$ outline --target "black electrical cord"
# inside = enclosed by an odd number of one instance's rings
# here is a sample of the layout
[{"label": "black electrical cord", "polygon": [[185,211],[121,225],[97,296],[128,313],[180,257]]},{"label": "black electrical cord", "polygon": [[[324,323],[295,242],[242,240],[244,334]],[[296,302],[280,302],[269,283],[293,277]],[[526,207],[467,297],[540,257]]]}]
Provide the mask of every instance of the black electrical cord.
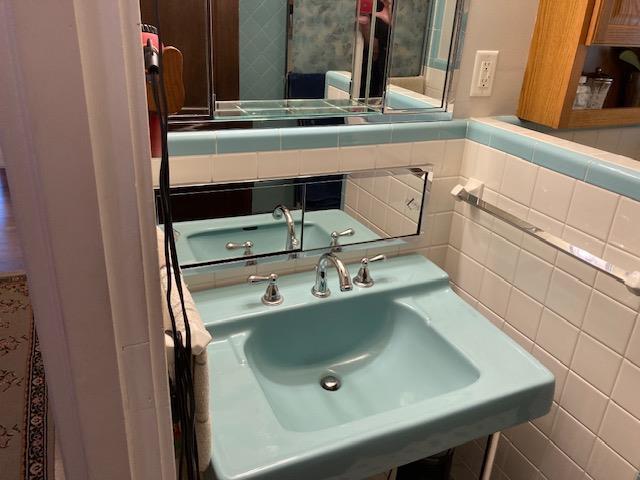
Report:
[{"label": "black electrical cord", "polygon": [[[193,380],[193,361],[191,345],[191,333],[184,300],[179,264],[177,256],[172,218],[170,196],[170,176],[167,135],[168,131],[168,114],[163,72],[163,62],[159,4],[158,0],[154,0],[158,41],[158,65],[148,69],[148,76],[151,82],[156,110],[159,118],[161,135],[161,160],[159,186],[160,196],[160,205],[164,227],[164,253],[167,276],[166,300],[171,324],[171,330],[174,346],[174,378],[172,388],[172,397],[173,415],[179,426],[180,432],[180,445],[178,451],[178,478],[181,480],[184,472],[188,480],[199,480],[199,467],[195,425],[195,400]],[[177,326],[171,300],[171,295],[174,281],[179,296],[185,329],[184,342],[181,333]]]}]

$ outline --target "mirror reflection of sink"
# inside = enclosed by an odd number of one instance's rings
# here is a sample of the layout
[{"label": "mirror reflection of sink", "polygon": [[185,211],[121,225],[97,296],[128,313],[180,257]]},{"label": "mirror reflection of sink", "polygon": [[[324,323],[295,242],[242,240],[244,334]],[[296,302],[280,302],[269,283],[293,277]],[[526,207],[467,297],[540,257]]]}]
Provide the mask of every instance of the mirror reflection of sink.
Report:
[{"label": "mirror reflection of sink", "polygon": [[[344,301],[338,313],[332,304],[316,304],[309,307],[302,318],[294,311],[287,311],[271,321],[258,326],[245,345],[247,358],[266,397],[283,428],[295,431],[313,431],[343,424],[389,410],[402,407],[464,387],[477,380],[480,372],[440,335],[426,324],[421,316],[412,308],[401,303],[357,297]],[[335,391],[323,391],[319,381],[327,373],[339,379],[342,385]]]},{"label": "mirror reflection of sink", "polygon": [[[241,244],[248,241],[252,242],[251,255],[257,255],[290,251],[287,247],[288,232],[286,222],[281,218],[275,220],[271,214],[259,214],[238,217],[180,222],[174,223],[174,228],[179,234],[176,240],[179,261],[182,265],[226,259],[246,257],[244,248],[229,249],[225,246],[230,242]],[[303,225],[301,210],[292,211],[297,239],[302,240],[302,250],[310,250],[329,247],[331,243],[331,232],[352,228],[355,232],[352,236],[340,238],[339,244],[344,245],[377,240],[381,237],[360,223],[344,211],[337,209],[306,212]]]},{"label": "mirror reflection of sink", "polygon": [[[212,460],[218,480],[328,480],[361,479],[547,414],[553,398],[554,377],[534,358],[461,299],[450,288],[447,274],[421,256],[408,254],[371,267],[377,283],[371,288],[354,287],[352,291],[339,292],[335,271],[328,272],[331,296],[321,299],[310,294],[314,279],[313,271],[280,277],[279,284],[285,303],[274,308],[261,304],[261,288],[238,285],[193,293],[194,300],[215,341],[207,349],[211,390],[210,411],[213,425]],[[352,276],[359,265],[351,265]]]}]

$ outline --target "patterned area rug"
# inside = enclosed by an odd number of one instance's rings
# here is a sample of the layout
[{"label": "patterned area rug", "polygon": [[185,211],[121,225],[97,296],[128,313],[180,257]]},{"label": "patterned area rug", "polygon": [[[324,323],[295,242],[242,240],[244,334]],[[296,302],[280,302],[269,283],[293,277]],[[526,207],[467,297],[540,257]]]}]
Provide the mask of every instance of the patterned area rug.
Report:
[{"label": "patterned area rug", "polygon": [[0,278],[0,476],[2,480],[54,480],[54,447],[53,424],[48,418],[48,402],[42,358],[34,326],[33,315],[29,299],[25,275],[13,275]]}]

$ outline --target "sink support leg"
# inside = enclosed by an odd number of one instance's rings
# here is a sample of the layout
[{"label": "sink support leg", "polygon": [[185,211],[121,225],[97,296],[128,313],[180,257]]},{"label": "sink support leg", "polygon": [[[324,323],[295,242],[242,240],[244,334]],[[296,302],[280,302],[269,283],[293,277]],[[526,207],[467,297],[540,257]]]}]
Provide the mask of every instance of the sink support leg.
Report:
[{"label": "sink support leg", "polygon": [[483,461],[479,478],[479,480],[489,480],[491,476],[496,453],[499,439],[500,435],[500,431],[495,433],[491,434],[488,438]]}]

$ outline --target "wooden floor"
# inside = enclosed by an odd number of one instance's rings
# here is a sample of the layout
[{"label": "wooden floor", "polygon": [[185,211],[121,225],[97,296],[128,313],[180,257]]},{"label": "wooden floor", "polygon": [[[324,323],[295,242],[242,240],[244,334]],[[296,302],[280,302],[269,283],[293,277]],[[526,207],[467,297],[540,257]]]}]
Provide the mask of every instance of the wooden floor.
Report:
[{"label": "wooden floor", "polygon": [[14,218],[11,207],[11,202],[5,170],[0,167],[0,274],[10,272],[14,272],[24,270],[23,258]]}]

